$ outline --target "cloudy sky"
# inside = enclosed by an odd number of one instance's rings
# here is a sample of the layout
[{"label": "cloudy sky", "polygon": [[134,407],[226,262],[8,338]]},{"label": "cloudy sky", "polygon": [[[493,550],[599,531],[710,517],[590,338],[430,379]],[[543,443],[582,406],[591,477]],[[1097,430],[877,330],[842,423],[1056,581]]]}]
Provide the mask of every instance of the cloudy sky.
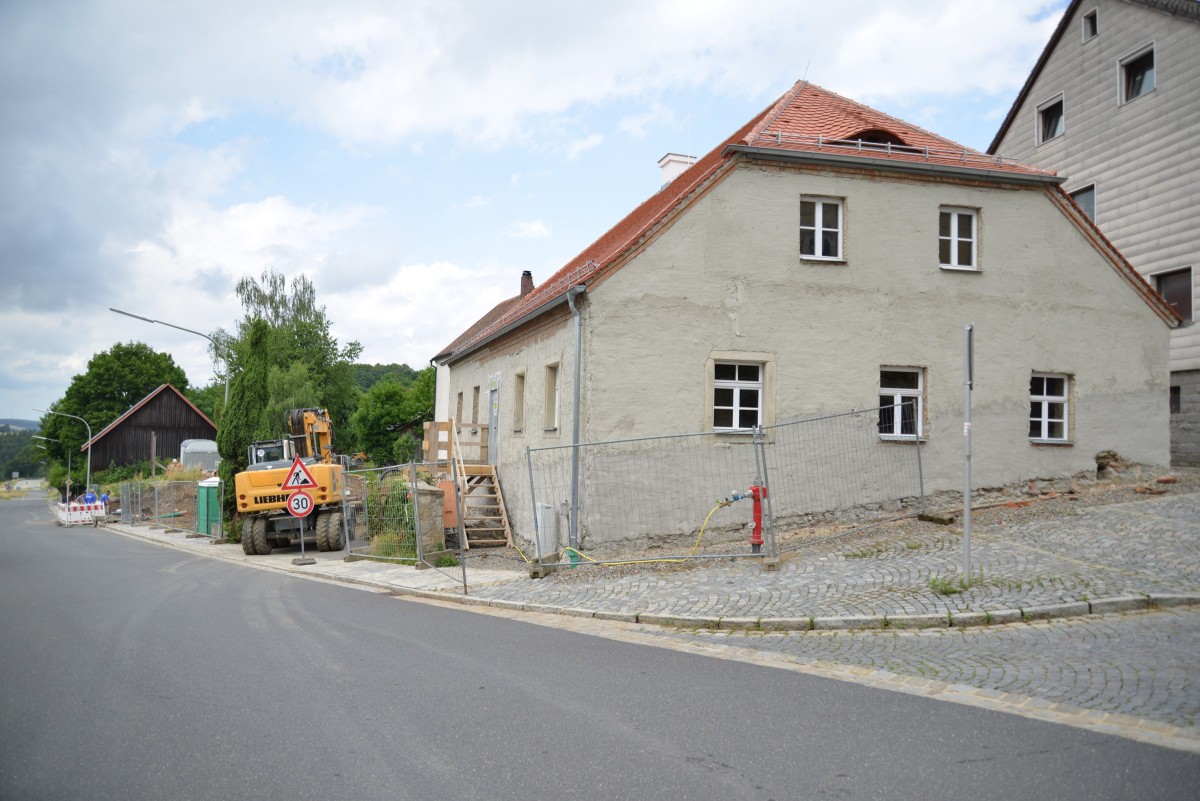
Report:
[{"label": "cloudy sky", "polygon": [[340,342],[361,341],[364,361],[421,366],[492,305],[517,293],[522,269],[540,283],[658,187],[661,155],[706,152],[802,77],[979,150],[985,149],[1066,5],[1066,0],[754,0],[605,0],[601,3],[559,0],[3,0],[0,17],[0,418],[29,418],[59,398],[92,356],[120,342],[140,341],[171,354],[195,386],[212,382],[214,370],[202,338],[111,313],[111,306],[201,332],[233,327],[242,314],[233,289],[239,278],[271,269],[310,276]]}]

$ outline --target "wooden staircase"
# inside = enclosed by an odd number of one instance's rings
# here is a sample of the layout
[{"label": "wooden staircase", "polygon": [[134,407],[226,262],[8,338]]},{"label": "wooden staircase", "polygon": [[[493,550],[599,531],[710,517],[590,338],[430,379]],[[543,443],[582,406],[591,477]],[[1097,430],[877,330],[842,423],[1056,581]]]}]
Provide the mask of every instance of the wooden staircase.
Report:
[{"label": "wooden staircase", "polygon": [[[466,549],[483,546],[512,546],[512,535],[500,484],[494,465],[487,463],[487,426],[476,423],[470,424],[467,432],[477,438],[465,442],[462,438],[464,426],[451,419],[446,423],[427,424],[424,447],[428,458],[441,459],[444,452],[455,464],[462,517],[459,528],[463,535],[462,546]],[[464,453],[470,454],[471,459],[464,458]]]},{"label": "wooden staircase", "polygon": [[458,467],[463,520],[462,530],[465,534],[464,548],[487,546],[512,546],[512,535],[498,478],[492,464],[463,464]]}]

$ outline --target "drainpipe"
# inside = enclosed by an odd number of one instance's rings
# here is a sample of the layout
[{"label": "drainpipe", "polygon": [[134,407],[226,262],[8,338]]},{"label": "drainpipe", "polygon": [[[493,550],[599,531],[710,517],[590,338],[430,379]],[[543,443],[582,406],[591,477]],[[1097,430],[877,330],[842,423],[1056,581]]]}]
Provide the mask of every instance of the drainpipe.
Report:
[{"label": "drainpipe", "polygon": [[[574,315],[574,381],[572,419],[572,463],[571,500],[569,526],[569,546],[573,549],[579,548],[578,529],[578,496],[579,450],[580,392],[581,356],[581,313],[574,300],[586,291],[586,286],[580,285],[569,289],[566,296],[571,311]],[[571,562],[575,561],[577,557],[572,553]]]}]

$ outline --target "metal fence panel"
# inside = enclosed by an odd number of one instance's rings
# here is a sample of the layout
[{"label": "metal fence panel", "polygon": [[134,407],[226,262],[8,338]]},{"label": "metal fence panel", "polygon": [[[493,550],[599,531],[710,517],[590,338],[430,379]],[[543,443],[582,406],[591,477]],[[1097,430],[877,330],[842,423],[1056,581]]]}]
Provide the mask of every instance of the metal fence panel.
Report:
[{"label": "metal fence panel", "polygon": [[440,463],[415,463],[345,472],[347,537],[347,549],[351,555],[411,564],[430,563],[447,550],[441,497],[444,490],[454,491],[448,479],[448,465]]}]

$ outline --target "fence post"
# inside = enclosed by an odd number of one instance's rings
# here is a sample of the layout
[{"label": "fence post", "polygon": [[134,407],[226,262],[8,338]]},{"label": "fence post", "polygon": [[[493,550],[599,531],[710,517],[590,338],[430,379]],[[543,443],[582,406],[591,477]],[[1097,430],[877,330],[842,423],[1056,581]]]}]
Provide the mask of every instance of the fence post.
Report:
[{"label": "fence post", "polygon": [[413,529],[415,541],[415,548],[417,563],[425,563],[423,541],[420,516],[419,493],[417,485],[417,476],[415,468],[415,463],[410,461],[408,468],[408,480],[407,484],[412,501],[411,506],[413,518]]},{"label": "fence post", "polygon": [[778,570],[779,551],[775,533],[772,501],[766,455],[764,428],[759,424],[754,430],[754,442],[756,462],[756,470],[760,485],[764,490],[764,510],[766,521],[768,553],[764,563],[768,570]]}]

